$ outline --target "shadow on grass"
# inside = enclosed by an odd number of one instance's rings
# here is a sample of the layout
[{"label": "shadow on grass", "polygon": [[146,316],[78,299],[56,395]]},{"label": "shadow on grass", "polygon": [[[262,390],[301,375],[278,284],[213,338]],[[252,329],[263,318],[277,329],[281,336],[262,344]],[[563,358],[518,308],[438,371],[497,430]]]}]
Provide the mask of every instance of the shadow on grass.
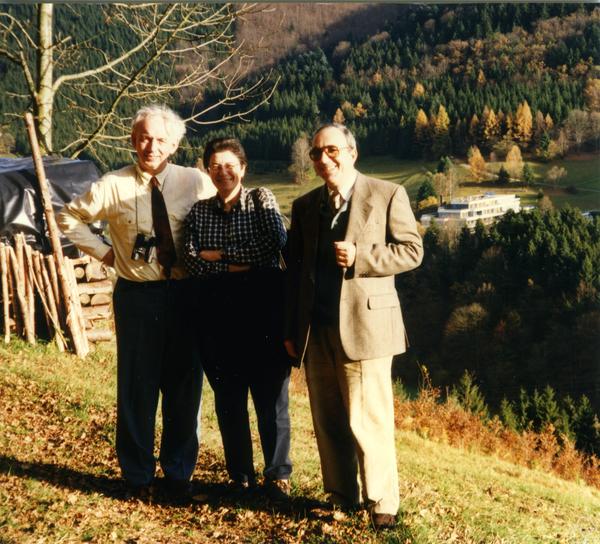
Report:
[{"label": "shadow on grass", "polygon": [[121,479],[81,472],[58,464],[23,461],[0,454],[0,473],[42,481],[67,489],[78,490],[87,493],[97,492],[112,498],[124,498],[126,494],[126,488],[124,483]]},{"label": "shadow on grass", "polygon": [[[58,464],[27,461],[23,461],[4,455],[0,455],[0,474],[3,474],[45,482],[64,489],[75,490],[88,494],[97,493],[105,497],[118,500],[139,500],[148,504],[195,509],[207,505],[215,511],[225,507],[229,508],[232,513],[241,509],[271,513],[286,517],[297,522],[303,519],[315,522],[332,523],[339,519],[339,513],[334,512],[328,504],[305,496],[293,495],[287,501],[274,501],[268,498],[259,487],[243,492],[234,492],[228,483],[194,480],[194,495],[198,500],[181,502],[174,500],[164,493],[161,480],[157,480],[150,495],[142,499],[131,498],[128,487],[121,478],[99,475],[78,471]],[[380,542],[399,543],[416,542],[409,527],[400,520],[397,527],[381,532]],[[347,512],[344,517],[354,525],[368,525],[368,517],[365,511]],[[220,472],[215,466],[214,472]],[[205,469],[204,476],[208,476]]]}]

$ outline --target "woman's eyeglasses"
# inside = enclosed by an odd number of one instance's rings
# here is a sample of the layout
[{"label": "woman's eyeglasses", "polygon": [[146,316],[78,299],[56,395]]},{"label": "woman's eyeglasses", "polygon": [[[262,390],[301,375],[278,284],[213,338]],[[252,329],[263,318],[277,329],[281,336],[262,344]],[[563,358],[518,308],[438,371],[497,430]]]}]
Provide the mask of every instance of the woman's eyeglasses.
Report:
[{"label": "woman's eyeglasses", "polygon": [[208,171],[211,172],[216,173],[221,170],[224,170],[230,172],[234,171],[238,165],[233,163],[217,164],[219,163],[211,163],[208,167]]},{"label": "woman's eyeglasses", "polygon": [[316,161],[320,160],[324,152],[329,158],[334,159],[338,157],[342,149],[351,149],[350,146],[339,148],[334,145],[328,145],[321,147],[313,147],[309,152],[309,156],[311,160]]}]

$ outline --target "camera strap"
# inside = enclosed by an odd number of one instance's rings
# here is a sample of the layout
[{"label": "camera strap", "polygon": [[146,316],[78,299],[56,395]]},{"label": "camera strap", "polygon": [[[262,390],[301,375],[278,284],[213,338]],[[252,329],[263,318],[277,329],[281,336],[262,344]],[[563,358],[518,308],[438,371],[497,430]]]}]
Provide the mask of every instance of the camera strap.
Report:
[{"label": "camera strap", "polygon": [[164,197],[159,187],[159,180],[154,176],[150,179],[151,187],[151,200],[153,227],[157,240],[157,256],[159,264],[163,267],[166,277],[170,278],[171,269],[176,261],[176,252]]}]

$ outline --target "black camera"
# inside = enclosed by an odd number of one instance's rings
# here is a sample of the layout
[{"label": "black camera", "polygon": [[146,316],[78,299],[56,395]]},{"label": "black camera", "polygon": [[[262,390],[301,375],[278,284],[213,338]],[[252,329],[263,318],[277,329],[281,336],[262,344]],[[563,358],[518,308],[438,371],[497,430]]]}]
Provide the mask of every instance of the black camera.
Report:
[{"label": "black camera", "polygon": [[147,236],[141,233],[138,233],[135,240],[131,256],[131,259],[136,261],[142,259],[147,263],[152,263],[156,258],[156,238],[154,237]]}]

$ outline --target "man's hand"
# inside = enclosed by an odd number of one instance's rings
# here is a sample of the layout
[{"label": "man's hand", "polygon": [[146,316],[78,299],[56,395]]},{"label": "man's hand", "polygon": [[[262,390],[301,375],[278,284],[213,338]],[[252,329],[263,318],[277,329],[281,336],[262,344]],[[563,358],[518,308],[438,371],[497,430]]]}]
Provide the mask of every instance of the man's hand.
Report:
[{"label": "man's hand", "polygon": [[348,268],[353,265],[356,257],[356,247],[353,242],[343,241],[335,241],[334,245],[336,261],[339,266]]},{"label": "man's hand", "polygon": [[112,248],[110,248],[108,252],[103,256],[101,262],[110,267],[114,267],[115,256],[114,252]]},{"label": "man's hand", "polygon": [[284,341],[284,346],[289,356],[295,359],[299,358],[298,357],[298,354],[296,349],[295,344],[292,340],[287,339],[285,340]]},{"label": "man's hand", "polygon": [[199,256],[203,259],[210,262],[216,262],[222,260],[222,250],[218,249],[220,250],[204,250],[200,251]]}]

